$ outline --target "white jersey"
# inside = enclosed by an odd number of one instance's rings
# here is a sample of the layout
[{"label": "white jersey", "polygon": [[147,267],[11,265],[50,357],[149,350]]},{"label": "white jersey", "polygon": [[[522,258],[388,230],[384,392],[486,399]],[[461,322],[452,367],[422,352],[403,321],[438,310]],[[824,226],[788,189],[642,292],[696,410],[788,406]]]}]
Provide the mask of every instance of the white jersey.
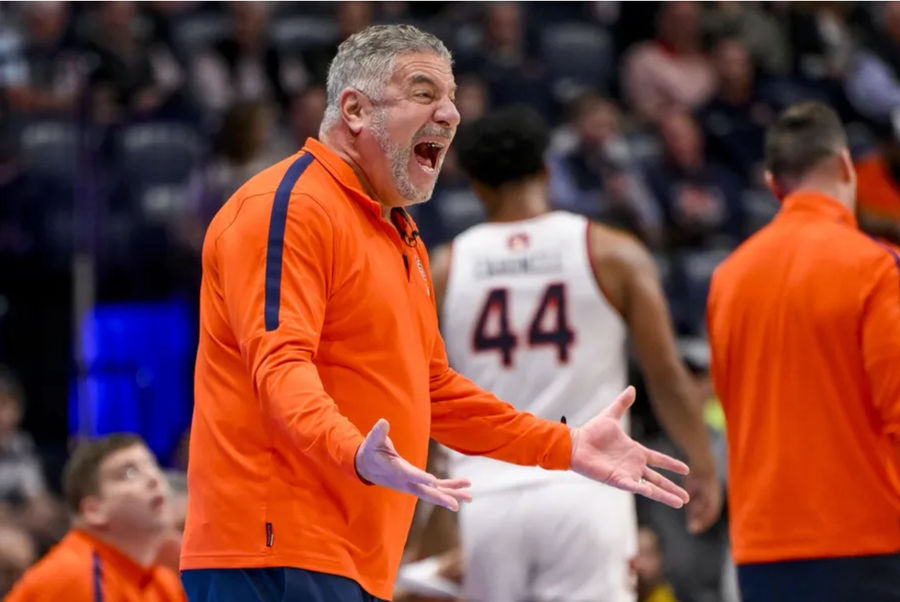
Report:
[{"label": "white jersey", "polygon": [[[626,325],[599,288],[589,259],[587,218],[564,212],[551,212],[525,221],[478,224],[453,239],[450,269],[441,318],[441,328],[452,368],[519,409],[557,422],[564,416],[570,425],[581,425],[599,412],[625,388],[627,379]],[[474,493],[480,493],[568,478],[565,473],[503,463],[492,459],[452,454],[451,473],[472,479]]]}]

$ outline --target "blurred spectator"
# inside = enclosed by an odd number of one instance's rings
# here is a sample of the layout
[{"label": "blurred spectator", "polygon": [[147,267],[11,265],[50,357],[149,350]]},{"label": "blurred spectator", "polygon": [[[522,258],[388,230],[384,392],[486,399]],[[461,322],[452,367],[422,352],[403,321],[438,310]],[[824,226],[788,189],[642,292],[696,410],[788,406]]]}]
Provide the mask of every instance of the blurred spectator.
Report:
[{"label": "blurred spectator", "polygon": [[91,71],[90,75],[93,117],[99,123],[112,123],[155,115],[171,101],[183,82],[183,74],[170,49],[159,41],[148,37],[138,14],[136,4],[132,2],[109,2],[96,5],[93,26],[88,45],[91,55]]},{"label": "blurred spectator", "polygon": [[854,38],[851,23],[851,14],[854,9],[852,2],[802,2],[792,4],[790,23],[790,38],[793,45],[795,69],[798,74],[811,80],[840,79],[847,70],[854,48]]},{"label": "blurred spectator", "polygon": [[327,77],[328,68],[337,51],[338,44],[346,38],[372,24],[374,7],[372,2],[362,1],[348,1],[338,3],[335,18],[337,23],[338,37],[332,43],[308,49],[303,52],[303,61],[311,83],[324,85]]},{"label": "blurred spectator", "polygon": [[210,170],[210,186],[216,208],[253,175],[267,166],[299,149],[295,148],[289,151],[279,144],[273,144],[274,136],[274,116],[269,106],[259,101],[243,101],[235,104],[226,112],[219,131],[215,158]]},{"label": "blurred spectator", "polygon": [[236,2],[228,4],[232,20],[231,34],[197,57],[192,68],[193,88],[203,107],[217,114],[236,102],[249,100],[277,102],[281,107],[286,107],[290,94],[302,88],[305,83],[306,74],[299,60],[287,60],[279,54],[267,33],[269,22],[269,10],[265,2]]},{"label": "blurred spectator", "polygon": [[674,110],[661,117],[659,129],[663,143],[664,155],[662,161],[649,171],[649,181],[664,214],[667,228],[666,237],[670,249],[700,250],[718,246],[734,247],[745,235],[740,182],[728,169],[707,159],[701,134],[697,123],[689,113]]},{"label": "blurred spectator", "polygon": [[5,596],[37,558],[37,552],[35,543],[27,531],[12,523],[0,523],[0,596]]},{"label": "blurred spectator", "polygon": [[717,73],[718,85],[716,95],[699,113],[699,119],[703,127],[710,154],[727,163],[741,175],[747,184],[763,186],[762,164],[765,129],[774,119],[777,110],[756,81],[753,65],[744,43],[738,37],[723,37],[716,42],[713,52],[714,65]]},{"label": "blurred spectator", "polygon": [[575,142],[571,149],[557,153],[548,160],[551,172],[550,193],[554,207],[579,213],[631,231],[648,244],[655,247],[660,241],[660,213],[631,155],[628,143],[621,131],[619,110],[612,101],[596,94],[588,93],[574,101],[569,122],[575,134]]},{"label": "blurred spectator", "polygon": [[899,122],[887,131],[879,150],[875,153],[859,162],[857,166],[857,214],[861,229],[873,235],[883,237],[900,245],[900,142],[897,137],[900,133]]},{"label": "blurred spectator", "polygon": [[663,551],[660,543],[658,534],[648,526],[639,526],[638,535],[638,549],[633,564],[637,579],[638,602],[677,602],[673,589],[665,580],[663,569],[664,565]]},{"label": "blurred spectator", "polygon": [[24,575],[8,598],[7,602],[24,602],[34,600],[65,600],[69,602],[94,602],[99,599],[187,601],[177,575],[172,571],[154,563],[172,522],[170,492],[167,483],[152,454],[141,439],[134,435],[116,434],[83,444],[74,452],[65,469],[64,488],[73,519],[73,528],[54,549]]},{"label": "blurred spectator", "polygon": [[61,533],[62,515],[58,506],[47,490],[40,460],[36,452],[31,437],[19,428],[24,412],[25,399],[23,390],[17,378],[7,368],[0,366],[0,516],[27,529],[45,545],[56,539]]},{"label": "blurred spectator", "polygon": [[521,4],[513,2],[485,3],[480,43],[473,48],[461,49],[456,60],[459,72],[477,72],[486,82],[490,97],[495,104],[527,103],[546,115],[553,110],[549,88],[541,63],[533,53],[527,39],[527,26]]},{"label": "blurred spectator", "polygon": [[753,61],[766,75],[785,75],[790,68],[790,50],[784,29],[776,16],[769,11],[768,3],[762,3],[742,1],[723,1],[715,3],[704,16],[704,29],[715,38],[726,36],[739,38],[749,53]]},{"label": "blurred spectator", "polygon": [[295,96],[291,101],[288,116],[293,143],[299,149],[309,137],[317,138],[327,102],[325,87],[317,84],[309,87]]},{"label": "blurred spectator", "polygon": [[702,51],[702,33],[700,21],[700,8],[697,3],[677,1],[662,4],[656,18],[656,39],[638,44],[627,53],[622,74],[624,94],[640,116],[651,121],[657,121],[668,110],[677,106],[699,108],[712,96],[715,86],[715,74],[708,60]]},{"label": "blurred spectator", "polygon": [[460,114],[462,123],[473,121],[482,116],[490,106],[491,102],[488,89],[483,79],[475,73],[468,73],[457,76],[456,80],[457,86],[455,103]]},{"label": "blurred spectator", "polygon": [[70,4],[65,2],[35,2],[22,5],[22,16],[24,23],[24,37],[8,47],[6,53],[0,53],[0,86],[12,112],[45,115],[73,112],[86,83],[85,64],[68,33],[70,17]]},{"label": "blurred spectator", "polygon": [[4,503],[16,507],[46,493],[46,487],[39,460],[35,452],[33,443],[29,435],[19,429],[24,412],[24,392],[15,376],[6,367],[0,367],[0,499]]},{"label": "blurred spectator", "polygon": [[900,3],[886,2],[881,4],[882,16],[880,23],[880,30],[865,38],[864,46],[856,55],[846,82],[846,91],[849,101],[858,112],[872,120],[882,124],[888,122],[900,110]]}]

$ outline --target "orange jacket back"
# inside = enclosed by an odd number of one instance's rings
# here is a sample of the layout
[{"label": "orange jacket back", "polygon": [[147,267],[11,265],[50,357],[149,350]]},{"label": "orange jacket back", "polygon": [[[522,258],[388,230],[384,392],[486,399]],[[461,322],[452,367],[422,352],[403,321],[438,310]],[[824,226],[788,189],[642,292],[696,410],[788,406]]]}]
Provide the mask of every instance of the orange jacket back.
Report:
[{"label": "orange jacket back", "polygon": [[733,557],[739,563],[900,552],[900,488],[897,477],[900,424],[900,261],[897,251],[858,232],[852,212],[833,199],[817,194],[796,194],[787,198],[774,220],[735,251],[714,274],[709,298],[708,315],[714,383],[725,410],[729,451],[729,496]]}]

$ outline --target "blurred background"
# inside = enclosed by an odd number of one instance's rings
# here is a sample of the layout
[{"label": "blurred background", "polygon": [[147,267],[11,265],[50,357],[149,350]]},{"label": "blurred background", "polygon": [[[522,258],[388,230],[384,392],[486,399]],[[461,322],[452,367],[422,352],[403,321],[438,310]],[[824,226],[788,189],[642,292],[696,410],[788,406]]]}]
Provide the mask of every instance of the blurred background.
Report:
[{"label": "blurred background", "polygon": [[[250,175],[297,150],[308,136],[316,136],[325,104],[324,78],[339,41],[372,23],[413,23],[439,36],[454,53],[458,106],[464,121],[507,103],[524,102],[537,108],[556,128],[549,163],[553,204],[632,231],[652,250],[659,264],[684,355],[707,399],[707,420],[721,447],[722,422],[709,385],[703,327],[709,274],[728,252],[772,217],[779,205],[764,188],[761,170],[764,130],[782,108],[801,99],[825,100],[845,118],[859,172],[860,221],[868,231],[900,242],[900,3],[674,2],[473,2],[236,2],[1,2],[0,7],[0,365],[0,492],[0,594],[4,584],[52,543],[64,524],[55,506],[60,470],[74,440],[115,431],[139,432],[173,474],[184,469],[191,408],[200,267],[199,254],[205,227],[218,208]],[[677,516],[644,509],[639,572],[645,584],[669,581],[679,601],[727,598],[726,519],[706,538],[686,538]],[[432,201],[413,210],[426,243],[433,248],[484,218],[482,210],[450,152]],[[650,445],[666,446],[645,403],[637,403],[634,433]],[[434,521],[420,515],[411,544],[421,558],[430,545],[416,529]]]}]

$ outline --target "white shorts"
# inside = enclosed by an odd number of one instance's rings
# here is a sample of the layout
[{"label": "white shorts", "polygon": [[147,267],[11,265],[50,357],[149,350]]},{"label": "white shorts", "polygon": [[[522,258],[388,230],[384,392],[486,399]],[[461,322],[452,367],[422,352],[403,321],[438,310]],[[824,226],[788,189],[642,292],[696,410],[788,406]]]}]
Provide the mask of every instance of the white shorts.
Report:
[{"label": "white shorts", "polygon": [[557,483],[524,487],[479,495],[471,504],[464,505],[460,514],[460,530],[465,561],[464,584],[465,599],[469,602],[632,602],[636,601],[635,580],[629,565],[636,552],[637,529],[634,499],[631,494],[571,474]]}]

